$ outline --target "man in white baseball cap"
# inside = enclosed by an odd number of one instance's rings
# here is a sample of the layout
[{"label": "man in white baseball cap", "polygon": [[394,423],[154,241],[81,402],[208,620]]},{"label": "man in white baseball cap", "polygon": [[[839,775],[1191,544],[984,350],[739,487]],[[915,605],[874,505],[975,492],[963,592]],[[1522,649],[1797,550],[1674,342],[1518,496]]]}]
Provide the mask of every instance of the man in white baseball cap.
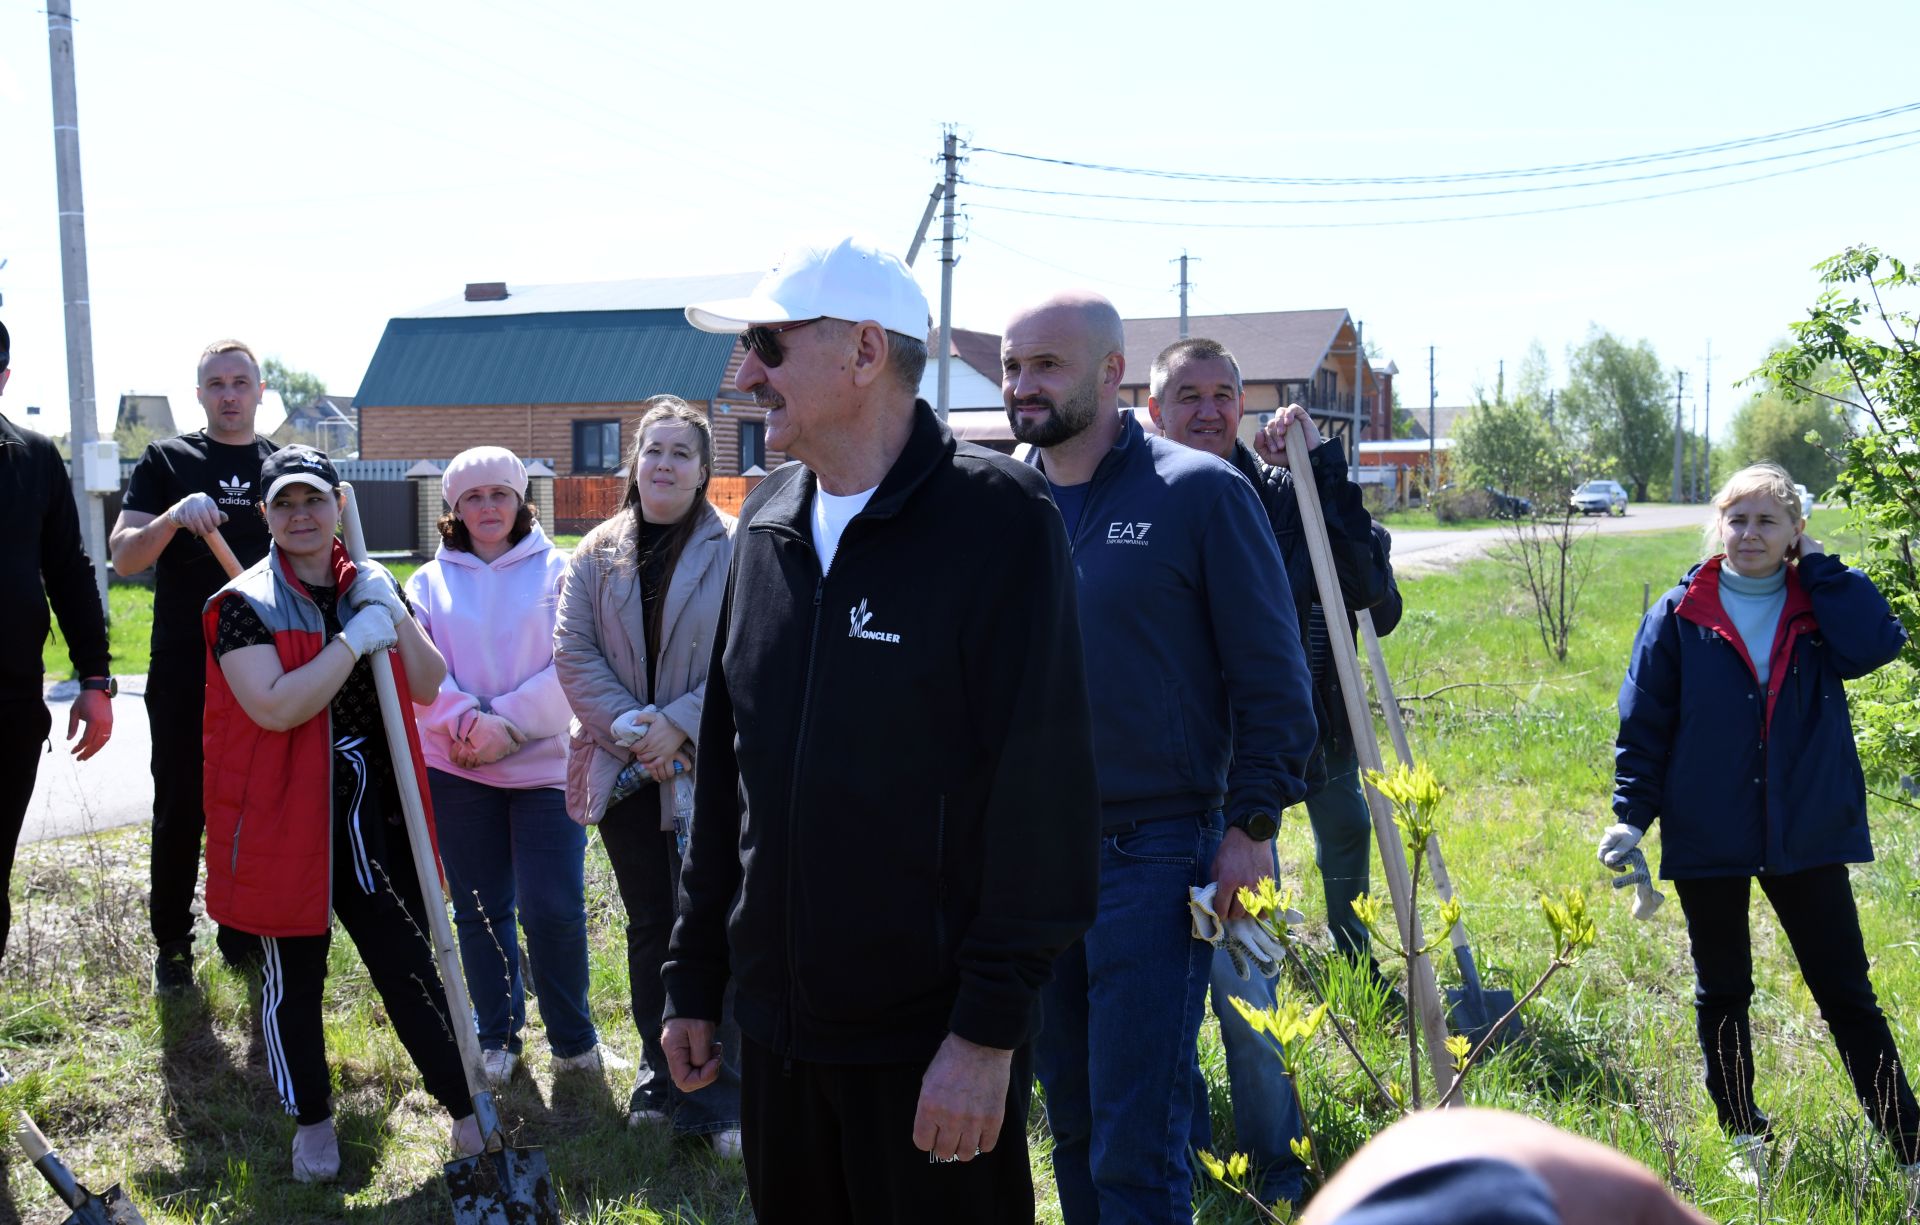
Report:
[{"label": "man in white baseball cap", "polygon": [[1025,1137],[1038,991],[1057,955],[1091,925],[1096,899],[1098,802],[1072,564],[1062,523],[1037,472],[952,436],[916,391],[926,362],[927,301],[899,259],[853,239],[792,250],[749,297],[686,308],[694,327],[743,335],[746,352],[735,383],[769,410],[768,444],[800,460],[769,475],[743,504],[697,741],[695,818],[681,877],[680,909],[663,974],[668,1000],[662,1044],[682,1092],[712,1083],[723,1056],[712,1039],[730,980],[742,1036],[739,1060],[745,1174],[758,1220],[1032,1221],[1034,1203]]}]

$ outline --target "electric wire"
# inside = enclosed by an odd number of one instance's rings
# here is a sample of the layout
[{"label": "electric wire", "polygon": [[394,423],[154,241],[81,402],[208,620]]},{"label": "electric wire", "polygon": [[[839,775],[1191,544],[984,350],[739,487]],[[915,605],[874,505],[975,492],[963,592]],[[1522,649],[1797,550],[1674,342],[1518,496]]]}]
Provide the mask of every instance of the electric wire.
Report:
[{"label": "electric wire", "polygon": [[1102,172],[1189,181],[1295,186],[1362,186],[1415,185],[1579,173],[1704,155],[1788,140],[1920,110],[1919,101],[1876,111],[1760,135],[1671,150],[1613,158],[1504,170],[1461,172],[1444,174],[1350,177],[1267,176],[1162,170],[1087,162],[975,145],[972,153]]}]

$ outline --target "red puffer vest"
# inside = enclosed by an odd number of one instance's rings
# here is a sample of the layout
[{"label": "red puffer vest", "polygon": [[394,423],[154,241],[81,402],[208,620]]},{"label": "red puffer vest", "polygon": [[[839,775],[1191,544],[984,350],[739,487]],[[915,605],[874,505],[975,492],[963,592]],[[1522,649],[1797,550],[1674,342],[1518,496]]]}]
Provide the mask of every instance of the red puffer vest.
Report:
[{"label": "red puffer vest", "polygon": [[[203,633],[208,645],[206,699],[203,733],[208,915],[219,923],[262,936],[287,937],[323,934],[330,924],[333,779],[330,712],[325,710],[287,733],[267,730],[250,719],[231,691],[213,653],[220,601],[234,594],[246,600],[270,631],[284,671],[290,672],[316,658],[328,643],[323,616],[275,546],[265,558],[212,595],[203,610]],[[416,779],[426,778],[405,670],[394,652],[390,654]],[[337,591],[346,591],[357,571],[337,540],[331,557]],[[421,799],[432,839],[433,809],[423,786]]]}]

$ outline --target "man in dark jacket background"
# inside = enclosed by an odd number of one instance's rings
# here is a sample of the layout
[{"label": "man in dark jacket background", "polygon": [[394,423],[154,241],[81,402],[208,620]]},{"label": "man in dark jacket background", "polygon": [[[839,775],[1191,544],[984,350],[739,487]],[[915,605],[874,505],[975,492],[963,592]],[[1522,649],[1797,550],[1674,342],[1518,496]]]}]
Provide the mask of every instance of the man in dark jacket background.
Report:
[{"label": "man in dark jacket background", "polygon": [[[84,550],[67,470],[52,442],[38,433],[21,429],[0,415],[0,515],[9,526],[9,543],[0,552],[0,850],[6,868],[0,875],[0,955],[4,953],[11,917],[5,889],[20,831],[32,796],[40,754],[46,750],[52,720],[42,695],[42,647],[49,633],[49,603],[66,639],[68,655],[82,686],[72,705],[67,737],[81,736],[72,753],[83,762],[99,751],[110,737],[113,723],[108,637],[91,561]],[[0,324],[0,393],[10,376],[10,335]]]},{"label": "man in dark jacket background", "polygon": [[1145,433],[1132,413],[1117,408],[1125,361],[1121,322],[1111,303],[1094,294],[1066,292],[1014,316],[1002,340],[1003,396],[1015,437],[1032,445],[1067,527],[1079,585],[1102,808],[1099,912],[1092,929],[1063,955],[1043,996],[1046,1017],[1035,1055],[1055,1141],[1054,1170],[1066,1222],[1189,1220],[1192,1189],[1186,1145],[1195,1104],[1189,1072],[1214,949],[1192,937],[1187,890],[1215,881],[1221,918],[1242,914],[1236,891],[1273,874],[1272,840],[1282,809],[1301,800],[1316,734],[1309,681],[1286,574],[1269,526],[1247,480],[1220,459]]},{"label": "man in dark jacket background", "polygon": [[1099,805],[1075,590],[1066,538],[1039,474],[953,437],[915,393],[926,359],[927,304],[895,257],[850,240],[790,252],[749,298],[687,308],[696,328],[742,334],[747,353],[735,383],[768,409],[768,446],[800,459],[767,477],[744,504],[703,712],[693,825],[665,978],[668,1000],[663,1045],[680,1088],[693,1092],[718,1071],[713,1032],[729,977],[745,1045],[741,1061],[744,1158],[755,1214],[763,1221],[1032,1221],[1034,1208],[1025,1131],[1037,997],[1055,959],[1094,919]]}]

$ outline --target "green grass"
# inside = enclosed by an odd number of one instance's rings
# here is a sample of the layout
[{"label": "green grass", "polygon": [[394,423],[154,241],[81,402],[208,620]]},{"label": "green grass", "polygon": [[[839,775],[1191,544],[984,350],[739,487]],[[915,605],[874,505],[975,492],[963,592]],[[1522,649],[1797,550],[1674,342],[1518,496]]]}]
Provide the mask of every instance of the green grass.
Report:
[{"label": "green grass", "polygon": [[[1695,533],[1603,537],[1567,662],[1553,661],[1496,561],[1403,582],[1408,614],[1385,648],[1409,712],[1412,746],[1450,788],[1442,840],[1483,971],[1492,985],[1524,990],[1545,965],[1549,946],[1536,895],[1581,888],[1600,924],[1600,942],[1526,1010],[1527,1043],[1484,1063],[1466,1087],[1469,1101],[1523,1111],[1620,1148],[1660,1173],[1716,1220],[1845,1223],[1899,1219],[1892,1159],[1863,1121],[1777,925],[1756,892],[1754,1026],[1760,1097],[1780,1131],[1784,1168],[1765,1205],[1725,1173],[1726,1150],[1700,1084],[1685,936],[1677,901],[1639,924],[1592,857],[1606,822],[1615,695],[1646,585],[1657,596],[1699,556]],[[28,1106],[90,1185],[124,1182],[152,1222],[317,1221],[439,1222],[448,1219],[439,1178],[446,1120],[421,1092],[347,940],[336,940],[327,1020],[347,1171],[335,1189],[298,1188],[285,1177],[292,1123],[279,1112],[264,1065],[248,1057],[245,990],[203,951],[207,1006],[157,1016],[146,991],[145,834],[136,830],[23,848],[13,879],[14,935],[0,994],[0,1058],[20,1079],[0,1092],[0,1110]],[[517,1080],[503,1103],[519,1142],[546,1146],[567,1220],[578,1222],[748,1221],[738,1171],[715,1163],[702,1148],[629,1133],[621,1124],[625,1077],[555,1088],[537,1020],[527,1031],[532,1079]],[[1904,1052],[1920,1053],[1920,828],[1910,811],[1876,801],[1872,816],[1879,859],[1853,876],[1877,987]],[[1306,822],[1290,811],[1280,836],[1283,882],[1301,889],[1309,959],[1332,979],[1332,998],[1379,1069],[1404,1081],[1405,1033],[1325,949],[1324,908]],[[1326,1164],[1335,1166],[1389,1119],[1329,1030],[1322,1029],[1302,1086]],[[597,839],[588,859],[593,1011],[605,1039],[631,1057],[620,906]],[[1231,1109],[1212,1020],[1201,1038],[1218,1149],[1233,1148]],[[60,1220],[50,1195],[16,1150],[8,1154],[10,1196],[27,1220]],[[1200,1220],[1250,1223],[1252,1212],[1212,1184],[1195,1191]],[[1040,1118],[1031,1130],[1039,1218],[1058,1222]],[[1443,986],[1458,981],[1450,956],[1436,962]],[[1820,538],[1838,552],[1846,537],[1826,528]]]},{"label": "green grass", "polygon": [[1411,508],[1382,513],[1375,516],[1385,526],[1393,531],[1468,530],[1501,526],[1504,521],[1488,517],[1457,519],[1441,523],[1433,510],[1426,508]]}]

